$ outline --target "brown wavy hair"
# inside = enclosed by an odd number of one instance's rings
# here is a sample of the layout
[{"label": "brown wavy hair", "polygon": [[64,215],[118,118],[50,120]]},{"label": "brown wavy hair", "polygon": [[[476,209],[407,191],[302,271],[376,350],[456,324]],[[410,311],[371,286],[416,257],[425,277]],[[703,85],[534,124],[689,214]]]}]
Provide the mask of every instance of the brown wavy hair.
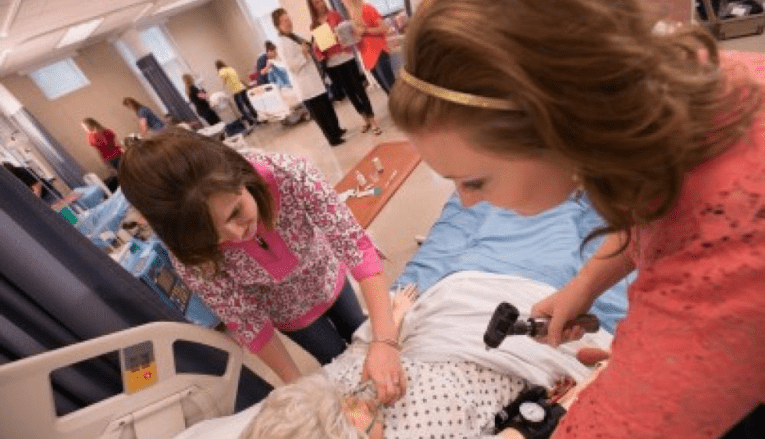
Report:
[{"label": "brown wavy hair", "polygon": [[405,131],[412,133],[447,125],[460,129],[476,147],[497,152],[554,157],[573,168],[597,211],[604,217],[607,225],[589,235],[585,242],[609,232],[624,231],[628,237],[622,249],[628,246],[632,226],[651,221],[664,215],[676,204],[685,172],[695,165],[726,150],[744,133],[763,105],[763,90],[751,78],[734,70],[721,68],[715,40],[704,30],[688,24],[673,34],[661,36],[652,32],[655,21],[637,0],[440,0],[423,2],[409,25],[405,45],[405,69],[415,77],[444,88],[489,97],[510,99],[520,105],[520,111],[485,110],[455,104],[420,92],[402,80],[397,80],[388,103],[394,122]]},{"label": "brown wavy hair", "polygon": [[140,108],[144,107],[143,105],[133,98],[131,97],[125,97],[123,100],[123,105],[129,108],[135,112],[137,113]]},{"label": "brown wavy hair", "polygon": [[82,122],[90,131],[103,132],[105,129],[99,122],[92,118],[88,117],[83,119]]},{"label": "brown wavy hair", "polygon": [[238,192],[243,185],[253,196],[257,204],[259,217],[268,228],[273,228],[276,214],[272,197],[264,180],[244,157],[221,142],[182,129],[170,127],[150,139],[137,141],[123,154],[119,169],[119,181],[126,199],[145,217],[149,224],[181,263],[192,266],[213,262],[217,273],[223,256],[218,246],[219,237],[208,209],[207,200],[212,194],[222,192]]},{"label": "brown wavy hair", "polygon": [[[320,26],[319,19],[320,16],[319,13],[314,6],[312,0],[306,0],[306,1],[311,19],[310,31]],[[331,9],[325,3],[325,6],[328,13]]]}]

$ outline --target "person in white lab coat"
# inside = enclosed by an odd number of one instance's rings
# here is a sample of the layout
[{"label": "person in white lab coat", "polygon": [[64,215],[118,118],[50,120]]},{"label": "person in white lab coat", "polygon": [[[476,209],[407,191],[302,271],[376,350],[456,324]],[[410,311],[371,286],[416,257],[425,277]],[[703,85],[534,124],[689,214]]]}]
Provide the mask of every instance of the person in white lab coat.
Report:
[{"label": "person in white lab coat", "polygon": [[287,13],[282,7],[272,13],[273,22],[278,31],[282,57],[286,64],[293,78],[293,86],[313,118],[317,123],[330,144],[334,146],[344,143],[343,135],[347,131],[339,126],[337,115],[329,98],[326,87],[311,55],[311,46],[309,42],[294,34],[292,22]]}]

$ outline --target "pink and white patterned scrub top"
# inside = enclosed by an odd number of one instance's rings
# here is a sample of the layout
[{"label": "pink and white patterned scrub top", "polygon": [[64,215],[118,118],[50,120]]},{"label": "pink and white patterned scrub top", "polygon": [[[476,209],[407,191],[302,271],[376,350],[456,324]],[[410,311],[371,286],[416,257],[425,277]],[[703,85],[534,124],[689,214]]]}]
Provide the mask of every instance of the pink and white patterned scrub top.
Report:
[{"label": "pink and white patterned scrub top", "polygon": [[186,285],[203,298],[206,303],[222,320],[230,331],[253,352],[257,352],[273,338],[275,328],[287,331],[303,329],[311,324],[332,306],[345,282],[348,269],[357,281],[383,272],[378,249],[321,173],[305,160],[281,154],[262,152],[246,157],[267,183],[275,202],[277,220],[273,230],[269,230],[259,221],[257,233],[268,245],[262,249],[254,239],[245,243],[222,243],[223,259],[220,265],[222,274],[216,276],[211,266],[186,266],[173,257],[173,263]]}]

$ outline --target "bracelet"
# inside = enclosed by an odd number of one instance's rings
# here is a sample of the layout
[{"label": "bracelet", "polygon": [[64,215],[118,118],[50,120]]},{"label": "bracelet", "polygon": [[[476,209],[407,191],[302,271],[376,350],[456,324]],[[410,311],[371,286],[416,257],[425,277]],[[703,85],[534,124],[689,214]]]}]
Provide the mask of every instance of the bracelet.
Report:
[{"label": "bracelet", "polygon": [[388,345],[399,351],[401,350],[401,348],[400,344],[396,341],[392,339],[383,339],[377,340],[379,339],[374,339],[369,343],[383,343]]}]

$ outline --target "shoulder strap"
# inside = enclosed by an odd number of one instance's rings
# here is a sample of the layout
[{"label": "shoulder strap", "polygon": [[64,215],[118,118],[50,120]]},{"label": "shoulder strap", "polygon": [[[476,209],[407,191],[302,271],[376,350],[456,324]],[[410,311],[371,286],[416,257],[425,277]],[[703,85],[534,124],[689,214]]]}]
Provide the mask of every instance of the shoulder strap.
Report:
[{"label": "shoulder strap", "polygon": [[285,34],[285,36],[289,38],[299,45],[302,45],[303,43],[307,43],[307,41],[297,35],[293,33],[289,33],[291,34]]}]

